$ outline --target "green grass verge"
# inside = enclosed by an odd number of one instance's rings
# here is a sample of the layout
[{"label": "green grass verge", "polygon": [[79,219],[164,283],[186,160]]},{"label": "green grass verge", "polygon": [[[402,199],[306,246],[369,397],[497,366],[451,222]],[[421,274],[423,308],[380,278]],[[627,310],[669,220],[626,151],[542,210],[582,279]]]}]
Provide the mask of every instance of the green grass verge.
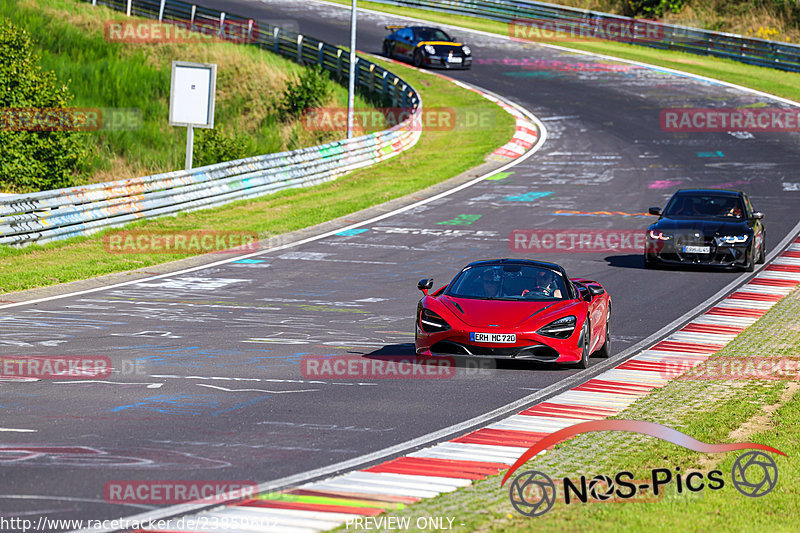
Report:
[{"label": "green grass verge", "polygon": [[[323,143],[341,137],[339,132],[305,130],[300,120],[280,116],[278,108],[287,82],[303,71],[303,67],[281,56],[263,51],[256,47],[199,39],[189,42],[124,43],[107,41],[104,32],[105,25],[114,21],[135,24],[141,22],[151,27],[156,23],[149,19],[125,16],[123,12],[72,0],[0,0],[0,15],[30,33],[43,70],[52,71],[74,96],[72,106],[80,108],[118,109],[120,115],[134,119],[124,127],[82,133],[91,149],[90,159],[75,180],[76,184],[108,181],[170,171],[184,166],[186,128],[168,126],[171,62],[176,59],[218,64],[214,128],[242,144],[241,157],[270,153]],[[337,107],[347,106],[347,89],[331,79],[327,84],[330,93],[323,105]],[[197,129],[195,143],[200,143],[207,130]],[[357,107],[369,107],[368,103],[358,94]],[[202,154],[196,154],[196,164]]]},{"label": "green grass verge", "polygon": [[[695,55],[682,52],[658,50],[640,46],[604,41],[589,41],[575,43],[555,42],[549,43],[572,49],[613,56],[679,70],[737,84],[800,102],[800,73],[794,73],[748,65],[731,60]],[[419,18],[436,23],[446,24],[508,36],[512,35],[509,28],[509,24],[466,16],[444,14],[439,12],[387,5],[368,1],[358,1],[360,7],[401,15]],[[478,46],[473,52],[476,63],[472,68],[476,70],[480,68],[481,51]],[[339,4],[350,5],[349,0],[327,0]],[[468,36],[458,35],[463,39],[469,41]]]},{"label": "green grass verge", "polygon": [[[265,238],[317,224],[430,186],[483,163],[487,154],[508,141],[514,130],[514,119],[499,107],[471,91],[460,88],[448,81],[403,66],[380,62],[410,83],[420,92],[426,109],[445,107],[455,109],[457,116],[488,116],[487,127],[477,128],[461,126],[448,130],[425,129],[416,146],[384,163],[349,174],[332,182],[314,187],[284,191],[258,199],[232,203],[222,207],[130,224],[127,229],[170,232],[194,230],[255,231]],[[9,292],[81,279],[148,266],[181,258],[188,255],[116,254],[106,252],[103,245],[103,233],[45,245],[34,245],[23,248],[0,247],[0,292]]]},{"label": "green grass verge", "polygon": [[[515,532],[607,531],[609,527],[621,532],[662,531],[703,531],[782,532],[797,531],[797,511],[800,506],[800,440],[800,396],[796,379],[792,381],[714,379],[710,380],[678,379],[640,399],[614,418],[648,421],[665,424],[701,441],[710,443],[753,442],[769,445],[786,453],[786,457],[771,454],[778,464],[779,480],[773,491],[758,498],[745,497],[732,486],[730,474],[734,462],[742,452],[703,454],[651,437],[625,432],[603,432],[580,435],[531,460],[517,471],[539,470],[555,480],[565,476],[575,481],[583,474],[589,479],[600,474],[613,476],[620,471],[631,471],[637,480],[650,480],[652,468],[680,469],[684,476],[691,471],[708,472],[719,469],[726,483],[722,489],[678,493],[675,482],[671,483],[660,499],[599,502],[565,504],[559,497],[552,509],[541,517],[530,518],[517,513],[510,504],[508,493],[510,482],[500,488],[501,475],[489,478],[464,489],[427,500],[387,516],[410,517],[412,526],[419,517],[454,517],[460,531]],[[720,368],[724,361],[752,357],[764,357],[774,362],[782,358],[800,358],[800,289],[780,302],[762,318],[704,364],[704,368]],[[757,479],[756,472],[747,471],[749,479]]]}]

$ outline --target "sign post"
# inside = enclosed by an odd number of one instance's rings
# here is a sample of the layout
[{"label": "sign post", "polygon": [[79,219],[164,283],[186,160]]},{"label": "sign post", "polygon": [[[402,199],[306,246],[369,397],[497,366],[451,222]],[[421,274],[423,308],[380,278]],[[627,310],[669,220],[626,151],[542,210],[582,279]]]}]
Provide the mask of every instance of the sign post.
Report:
[{"label": "sign post", "polygon": [[354,96],[356,77],[357,76],[356,69],[357,58],[356,53],[357,0],[352,0],[350,30],[350,55],[349,68],[348,95],[347,135],[348,139],[352,138],[353,134],[354,120]]},{"label": "sign post", "polygon": [[187,126],[187,137],[185,167],[187,171],[192,169],[193,142],[194,138],[193,127],[214,128],[214,120],[215,90],[216,78],[216,65],[177,61],[173,61],[172,65],[169,122],[171,126]]}]

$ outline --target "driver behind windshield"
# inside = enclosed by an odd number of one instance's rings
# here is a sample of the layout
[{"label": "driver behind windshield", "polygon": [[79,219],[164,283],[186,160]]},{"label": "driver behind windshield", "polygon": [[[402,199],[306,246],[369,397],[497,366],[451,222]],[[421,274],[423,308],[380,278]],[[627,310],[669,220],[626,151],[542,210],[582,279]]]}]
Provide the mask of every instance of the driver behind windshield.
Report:
[{"label": "driver behind windshield", "polygon": [[482,285],[485,297],[490,298],[500,297],[500,279],[498,274],[493,269],[487,269],[482,272],[481,277]]},{"label": "driver behind windshield", "polygon": [[554,275],[546,270],[539,270],[533,278],[528,278],[532,281],[530,289],[523,290],[522,295],[524,297],[533,297],[537,295],[544,295],[548,297],[561,297],[561,292],[559,288]]},{"label": "driver behind windshield", "polygon": [[723,203],[718,216],[727,217],[742,218],[742,210],[740,204],[736,199],[730,202]]}]

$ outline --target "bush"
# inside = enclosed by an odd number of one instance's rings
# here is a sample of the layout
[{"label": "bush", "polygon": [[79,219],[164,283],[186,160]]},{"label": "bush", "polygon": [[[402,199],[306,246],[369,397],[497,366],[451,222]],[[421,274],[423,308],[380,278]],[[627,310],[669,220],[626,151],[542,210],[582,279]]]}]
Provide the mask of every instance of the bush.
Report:
[{"label": "bush", "polygon": [[70,186],[73,182],[73,177],[86,163],[89,152],[88,144],[81,132],[69,131],[17,131],[14,108],[36,109],[67,108],[72,98],[66,84],[60,84],[54,73],[43,71],[39,65],[39,57],[33,53],[31,39],[25,30],[14,26],[6,18],[0,18],[0,188],[9,192],[29,192]]},{"label": "bush", "polygon": [[674,13],[679,13],[685,5],[686,0],[626,0],[624,7],[624,11],[625,15],[634,17],[639,16],[650,18],[656,18],[660,17],[667,11]]},{"label": "bush", "polygon": [[247,138],[235,135],[227,136],[219,129],[195,129],[195,140],[193,154],[193,166],[198,167],[243,158],[252,151]]},{"label": "bush", "polygon": [[319,66],[305,68],[296,81],[290,81],[282,93],[279,108],[279,112],[282,120],[299,116],[308,109],[321,105],[331,93],[330,78],[327,72]]}]

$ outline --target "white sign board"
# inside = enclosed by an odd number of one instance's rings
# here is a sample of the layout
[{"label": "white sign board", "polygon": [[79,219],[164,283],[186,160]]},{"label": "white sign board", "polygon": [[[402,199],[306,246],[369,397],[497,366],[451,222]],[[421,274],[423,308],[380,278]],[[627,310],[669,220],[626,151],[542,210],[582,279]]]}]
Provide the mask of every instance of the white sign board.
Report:
[{"label": "white sign board", "polygon": [[171,89],[169,115],[169,124],[173,126],[191,126],[205,128],[213,128],[214,122],[215,89],[216,77],[216,65],[173,61],[172,66]]}]

